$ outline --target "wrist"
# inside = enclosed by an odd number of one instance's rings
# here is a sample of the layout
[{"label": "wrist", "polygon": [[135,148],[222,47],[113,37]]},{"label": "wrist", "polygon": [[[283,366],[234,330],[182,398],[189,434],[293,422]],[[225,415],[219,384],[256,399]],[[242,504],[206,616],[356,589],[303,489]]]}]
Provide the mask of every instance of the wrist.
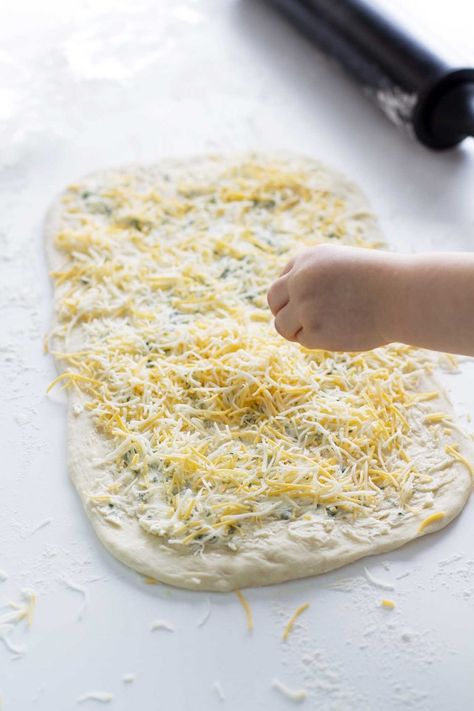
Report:
[{"label": "wrist", "polygon": [[380,286],[379,290],[380,296],[377,303],[376,318],[377,327],[384,344],[395,342],[409,343],[409,324],[412,299],[412,290],[413,278],[412,259],[409,255],[391,254],[381,267],[378,274]]}]

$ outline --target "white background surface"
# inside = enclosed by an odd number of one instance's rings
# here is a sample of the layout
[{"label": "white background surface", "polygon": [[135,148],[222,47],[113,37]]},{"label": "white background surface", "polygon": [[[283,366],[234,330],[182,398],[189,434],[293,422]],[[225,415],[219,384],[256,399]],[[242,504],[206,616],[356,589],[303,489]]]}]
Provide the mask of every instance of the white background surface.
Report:
[{"label": "white background surface", "polygon": [[[140,577],[113,560],[95,539],[67,477],[65,465],[65,410],[60,397],[44,395],[55,372],[50,358],[42,354],[42,340],[51,316],[51,292],[42,250],[41,227],[46,208],[62,186],[88,170],[135,161],[153,161],[169,155],[253,148],[292,149],[320,158],[357,180],[370,198],[390,242],[400,249],[472,249],[474,242],[474,145],[444,154],[431,153],[398,134],[339,72],[333,69],[275,13],[256,0],[94,0],[0,1],[0,383],[1,387],[0,566],[10,577],[0,584],[0,604],[19,599],[21,588],[30,587],[38,594],[37,614],[30,630],[16,629],[11,639],[29,648],[18,660],[0,643],[0,686],[7,711],[73,711],[78,696],[91,690],[110,691],[115,699],[103,706],[117,711],[286,710],[294,705],[270,687],[274,677],[310,693],[301,708],[345,711],[412,710],[459,711],[474,708],[474,501],[470,502],[461,517],[448,528],[385,557],[374,558],[322,577],[246,592],[256,617],[254,634],[247,633],[242,609],[234,595],[204,595],[144,584]],[[474,11],[469,1],[407,3],[413,16],[428,14],[438,35],[473,57],[472,30]],[[468,363],[463,374],[445,376],[460,412],[474,414],[474,376]],[[280,642],[283,625],[298,603],[312,603],[288,644]],[[83,597],[66,586],[65,580],[85,586],[91,598],[82,620],[77,619]],[[395,585],[389,593],[368,582],[363,564],[379,578]],[[154,619],[167,619],[177,631],[149,631]],[[380,599],[389,596],[397,603],[393,613],[380,608]],[[208,622],[198,628],[209,598],[212,609]],[[220,681],[226,699],[221,702],[211,684]],[[125,673],[137,673],[134,684],[123,684]],[[99,702],[87,701],[82,708],[103,708]]]}]

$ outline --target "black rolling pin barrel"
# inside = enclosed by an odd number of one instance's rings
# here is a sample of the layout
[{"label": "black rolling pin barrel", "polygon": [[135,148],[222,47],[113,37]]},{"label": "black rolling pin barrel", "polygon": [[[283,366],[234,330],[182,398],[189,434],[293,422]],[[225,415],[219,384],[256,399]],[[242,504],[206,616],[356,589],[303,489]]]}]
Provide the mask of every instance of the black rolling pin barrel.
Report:
[{"label": "black rolling pin barrel", "polygon": [[290,18],[299,29],[325,53],[342,65],[374,100],[392,122],[412,134],[423,144],[435,150],[453,147],[465,138],[474,135],[474,69],[454,66],[441,59],[435,52],[399,25],[375,3],[362,0],[270,0]]}]

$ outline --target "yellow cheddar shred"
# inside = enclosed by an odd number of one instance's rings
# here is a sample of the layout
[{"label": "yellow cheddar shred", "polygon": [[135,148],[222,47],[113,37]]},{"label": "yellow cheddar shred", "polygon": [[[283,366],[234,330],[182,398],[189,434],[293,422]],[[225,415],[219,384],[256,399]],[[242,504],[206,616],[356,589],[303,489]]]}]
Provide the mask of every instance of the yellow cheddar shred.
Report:
[{"label": "yellow cheddar shred", "polygon": [[36,595],[33,591],[28,590],[26,593],[28,602],[26,608],[26,617],[28,626],[31,626],[34,616],[36,605],[37,600]]},{"label": "yellow cheddar shred", "polygon": [[421,533],[424,529],[428,527],[434,523],[441,520],[445,518],[446,514],[440,511],[441,512],[436,512],[430,515],[425,519],[421,523],[418,529],[418,533]]},{"label": "yellow cheddar shred", "polygon": [[159,585],[160,583],[161,582],[150,576],[143,576],[143,582],[148,585]]},{"label": "yellow cheddar shred", "polygon": [[445,448],[446,453],[448,454],[456,460],[463,464],[468,470],[474,481],[474,468],[472,464],[459,452],[456,445],[447,445]]},{"label": "yellow cheddar shred", "polygon": [[432,412],[434,413],[430,413],[424,418],[424,422],[427,423],[433,424],[433,423],[437,424],[442,423],[449,419],[449,417],[446,413],[442,412]]},{"label": "yellow cheddar shred", "polygon": [[391,600],[387,599],[383,599],[381,602],[381,606],[386,609],[390,609],[391,610],[395,608],[395,602]]},{"label": "yellow cheddar shred", "polygon": [[247,628],[249,632],[252,632],[254,626],[252,610],[247,600],[243,594],[240,590],[236,590],[236,595],[244,610],[246,616],[247,624]]},{"label": "yellow cheddar shred", "polygon": [[282,637],[283,641],[286,641],[293,629],[294,625],[296,621],[303,612],[309,608],[309,603],[304,603],[298,607],[290,618],[285,626]]}]

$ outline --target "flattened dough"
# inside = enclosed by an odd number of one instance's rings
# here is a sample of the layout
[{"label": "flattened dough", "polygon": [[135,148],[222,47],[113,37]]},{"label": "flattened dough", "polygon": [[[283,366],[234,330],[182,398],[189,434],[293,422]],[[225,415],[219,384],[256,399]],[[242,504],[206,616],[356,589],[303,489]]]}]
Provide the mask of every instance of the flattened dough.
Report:
[{"label": "flattened dough", "polygon": [[[154,240],[159,244],[159,229],[180,235],[180,224],[191,230],[189,214],[197,214],[195,227],[201,239],[215,239],[207,259],[222,259],[224,264],[261,264],[263,275],[268,254],[283,266],[291,253],[313,242],[330,240],[367,246],[381,241],[378,226],[358,188],[337,173],[309,159],[287,156],[251,156],[192,158],[188,160],[169,160],[150,167],[135,166],[88,175],[63,193],[48,215],[45,236],[50,268],[55,272],[57,317],[50,341],[51,350],[63,353],[80,352],[94,340],[94,320],[101,320],[100,310],[94,315],[101,289],[112,289],[106,279],[117,263],[124,265],[115,241],[113,254],[100,236],[113,225],[111,240],[123,234],[130,249],[147,250]],[[199,537],[187,544],[171,539],[171,533],[151,532],[158,504],[150,505],[150,523],[143,513],[148,499],[128,515],[122,504],[98,505],[97,496],[114,490],[117,476],[127,476],[122,462],[121,469],[111,454],[122,442],[94,424],[97,409],[87,409],[94,397],[96,369],[82,370],[84,380],[68,380],[68,470],[98,537],[117,559],[144,575],[190,590],[226,591],[320,574],[365,556],[393,550],[419,536],[440,529],[460,513],[471,491],[471,476],[465,464],[446,453],[446,446],[455,445],[455,451],[472,462],[471,441],[451,425],[452,409],[445,395],[427,372],[420,376],[417,392],[438,391],[439,394],[408,409],[414,414],[410,422],[412,444],[408,453],[420,474],[420,486],[406,504],[376,518],[364,514],[364,499],[356,514],[342,507],[290,496],[288,509],[276,508],[263,520],[236,521],[235,525],[222,525],[216,531],[226,530],[226,540],[199,542]],[[78,256],[71,251],[71,239],[76,241],[78,254],[91,255],[94,249],[100,262],[102,245],[108,255],[103,261],[96,289],[87,270],[78,273]],[[247,230],[253,209],[257,226],[250,234],[244,257],[238,255],[239,240],[228,238],[233,244],[234,256],[226,250],[226,233],[233,236],[240,218],[246,221]],[[219,241],[213,236],[213,223],[202,223],[202,201],[214,205],[223,199]],[[313,227],[304,223],[313,199],[322,199],[327,220]],[[206,319],[209,315],[204,307],[194,314],[189,304],[179,328]],[[270,317],[263,317],[256,331],[249,320],[249,333],[264,332],[270,341],[275,337]],[[137,217],[128,201],[127,189],[142,196]],[[75,364],[58,354],[57,361],[62,372],[75,371]],[[151,368],[165,362],[158,344],[150,357]],[[444,512],[444,516],[420,531],[420,525],[431,513]],[[129,319],[128,326],[133,329],[133,316],[125,310],[107,317]],[[448,417],[425,425],[426,415],[441,412]],[[157,246],[157,275],[167,255]],[[133,450],[125,455],[132,464],[143,455]],[[275,349],[300,348],[277,339]],[[397,500],[396,487],[386,487],[391,500]],[[296,223],[305,235],[298,241],[298,234],[291,235]],[[126,265],[123,267],[123,285],[113,289],[127,289]],[[157,304],[166,297],[166,289],[156,292]],[[262,312],[261,294],[251,298]],[[214,429],[223,437],[222,417]],[[196,497],[183,484],[182,496]],[[138,477],[144,472],[143,462],[137,464]],[[268,287],[275,275],[268,267]],[[334,212],[334,232],[331,232],[331,210]],[[84,372],[94,373],[89,385]],[[272,507],[276,499],[264,493]],[[276,198],[268,199],[273,184]],[[104,339],[104,325],[96,324]],[[68,277],[68,269],[75,268],[73,277]],[[153,220],[160,214],[158,229]],[[143,194],[152,195],[143,202]]]}]

